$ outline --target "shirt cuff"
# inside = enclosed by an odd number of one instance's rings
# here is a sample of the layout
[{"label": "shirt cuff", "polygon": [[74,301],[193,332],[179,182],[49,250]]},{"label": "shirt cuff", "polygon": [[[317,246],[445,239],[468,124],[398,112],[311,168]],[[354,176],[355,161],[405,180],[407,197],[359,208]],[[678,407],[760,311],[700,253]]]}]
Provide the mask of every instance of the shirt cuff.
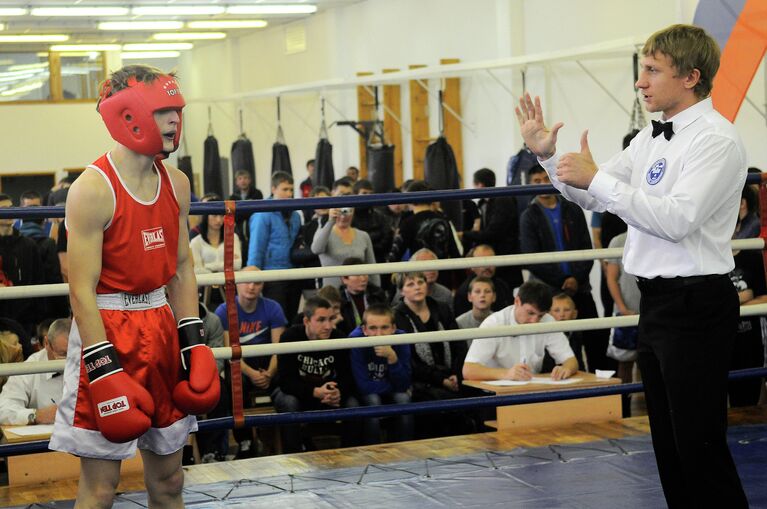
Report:
[{"label": "shirt cuff", "polygon": [[597,171],[588,188],[588,193],[602,203],[610,203],[614,201],[614,193],[618,180],[613,176],[604,171]]},{"label": "shirt cuff", "polygon": [[558,151],[553,156],[549,158],[544,160],[537,158],[540,165],[550,174],[553,172],[555,172],[559,157]]}]

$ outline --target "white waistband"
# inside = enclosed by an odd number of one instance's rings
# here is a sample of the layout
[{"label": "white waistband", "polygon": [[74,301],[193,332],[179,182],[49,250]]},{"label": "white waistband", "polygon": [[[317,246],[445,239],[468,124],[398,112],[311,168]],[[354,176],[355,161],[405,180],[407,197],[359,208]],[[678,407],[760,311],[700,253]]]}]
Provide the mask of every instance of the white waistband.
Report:
[{"label": "white waistband", "polygon": [[107,294],[98,294],[96,300],[99,309],[118,310],[142,310],[156,308],[164,306],[167,302],[164,288],[159,288],[150,292],[142,294],[115,293]]}]

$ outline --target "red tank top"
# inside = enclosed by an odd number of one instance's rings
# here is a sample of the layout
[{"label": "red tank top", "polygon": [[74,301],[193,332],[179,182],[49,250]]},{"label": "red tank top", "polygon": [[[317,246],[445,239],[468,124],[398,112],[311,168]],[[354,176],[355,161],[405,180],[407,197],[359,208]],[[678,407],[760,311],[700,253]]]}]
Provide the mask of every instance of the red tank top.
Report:
[{"label": "red tank top", "polygon": [[102,268],[96,291],[100,294],[122,292],[136,294],[145,293],[163,286],[176,274],[179,230],[179,207],[168,171],[159,160],[155,162],[154,168],[159,177],[158,189],[154,199],[148,202],[140,201],[126,188],[108,153],[89,166],[104,177],[111,189],[114,197],[114,212],[104,231],[102,254]]}]

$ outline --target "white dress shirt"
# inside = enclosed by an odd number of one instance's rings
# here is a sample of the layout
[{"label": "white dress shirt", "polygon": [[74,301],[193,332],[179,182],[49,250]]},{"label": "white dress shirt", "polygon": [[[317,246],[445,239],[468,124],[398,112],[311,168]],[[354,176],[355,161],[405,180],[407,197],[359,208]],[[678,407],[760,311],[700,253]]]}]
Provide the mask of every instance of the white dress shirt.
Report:
[{"label": "white dress shirt", "polygon": [[[470,362],[493,368],[510,368],[521,362],[527,364],[533,373],[540,373],[546,350],[559,365],[574,355],[567,338],[562,332],[474,339],[465,358],[465,362]],[[514,316],[514,304],[490,315],[481,323],[480,328],[493,327],[511,325],[518,325]],[[556,321],[551,315],[545,314],[540,323],[547,323]]]},{"label": "white dress shirt", "polygon": [[746,152],[734,126],[714,109],[709,97],[672,117],[674,135],[668,142],[663,135],[652,138],[652,126],[647,126],[638,134],[627,149],[602,164],[587,191],[563,185],[556,177],[557,155],[540,163],[546,169],[553,184],[566,198],[589,210],[613,212],[629,225],[623,260],[626,273],[647,278],[723,274],[729,273],[734,267],[730,243],[735,226],[747,169]]},{"label": "white dress shirt", "polygon": [[[11,376],[0,392],[0,424],[13,424],[26,425],[30,414],[36,409],[46,407],[60,402],[63,392],[63,378],[60,373],[40,373],[35,374]],[[25,362],[48,361],[47,350],[43,349],[30,355]]]}]

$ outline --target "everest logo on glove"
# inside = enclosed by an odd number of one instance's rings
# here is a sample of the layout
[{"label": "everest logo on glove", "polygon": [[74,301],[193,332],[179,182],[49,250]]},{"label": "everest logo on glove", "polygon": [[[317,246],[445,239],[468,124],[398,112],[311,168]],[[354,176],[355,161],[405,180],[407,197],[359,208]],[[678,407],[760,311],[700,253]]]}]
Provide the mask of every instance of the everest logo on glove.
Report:
[{"label": "everest logo on glove", "polygon": [[145,251],[161,248],[165,248],[164,232],[162,227],[159,227],[141,231],[142,238]]},{"label": "everest logo on glove", "polygon": [[105,401],[98,404],[99,416],[104,417],[126,411],[131,409],[126,396],[120,396],[120,397]]}]

